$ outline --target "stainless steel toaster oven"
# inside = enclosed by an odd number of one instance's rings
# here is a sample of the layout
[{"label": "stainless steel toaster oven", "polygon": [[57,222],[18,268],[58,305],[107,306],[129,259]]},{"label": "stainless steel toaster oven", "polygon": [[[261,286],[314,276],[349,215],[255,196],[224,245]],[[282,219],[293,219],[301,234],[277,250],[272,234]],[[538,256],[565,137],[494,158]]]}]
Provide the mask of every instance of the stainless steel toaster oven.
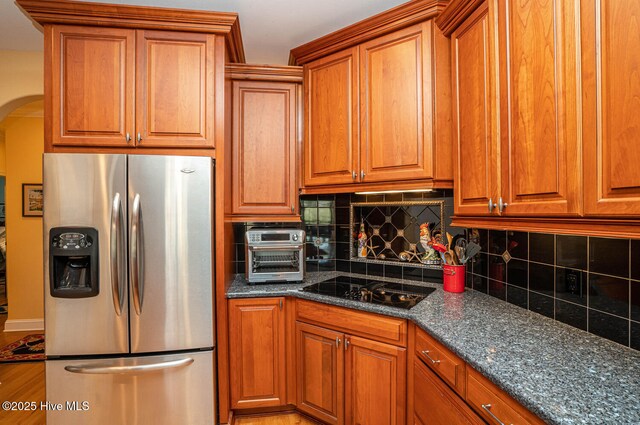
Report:
[{"label": "stainless steel toaster oven", "polygon": [[259,283],[281,281],[294,282],[303,280],[305,272],[305,231],[297,229],[267,228],[254,229],[247,231],[245,236],[246,250],[246,277],[249,283]]}]

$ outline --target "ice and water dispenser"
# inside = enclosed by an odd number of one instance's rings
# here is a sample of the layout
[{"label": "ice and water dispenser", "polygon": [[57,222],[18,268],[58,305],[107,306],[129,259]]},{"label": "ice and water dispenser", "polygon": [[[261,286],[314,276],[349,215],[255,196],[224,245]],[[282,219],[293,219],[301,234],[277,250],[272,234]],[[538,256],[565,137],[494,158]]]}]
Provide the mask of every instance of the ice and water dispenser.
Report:
[{"label": "ice and water dispenser", "polygon": [[99,273],[98,230],[88,227],[58,227],[50,229],[49,242],[50,292],[52,297],[69,298],[83,298],[96,296],[99,292]]}]

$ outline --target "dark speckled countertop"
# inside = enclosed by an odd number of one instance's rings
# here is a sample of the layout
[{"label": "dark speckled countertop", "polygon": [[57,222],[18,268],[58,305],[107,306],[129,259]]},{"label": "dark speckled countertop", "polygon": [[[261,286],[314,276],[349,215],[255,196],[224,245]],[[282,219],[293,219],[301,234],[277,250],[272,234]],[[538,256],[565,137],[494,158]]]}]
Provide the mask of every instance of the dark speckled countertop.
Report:
[{"label": "dark speckled countertop", "polygon": [[[553,424],[640,424],[640,352],[631,349],[475,291],[467,290],[461,295],[444,292],[441,285],[407,281],[406,283],[436,287],[436,291],[410,310],[371,304],[299,291],[304,286],[340,275],[347,275],[363,278],[367,276],[338,272],[309,273],[303,283],[248,285],[243,275],[238,275],[227,293],[227,298],[290,296],[392,316],[410,319],[441,342],[546,422]],[[404,282],[399,279],[376,278],[380,280]]]}]

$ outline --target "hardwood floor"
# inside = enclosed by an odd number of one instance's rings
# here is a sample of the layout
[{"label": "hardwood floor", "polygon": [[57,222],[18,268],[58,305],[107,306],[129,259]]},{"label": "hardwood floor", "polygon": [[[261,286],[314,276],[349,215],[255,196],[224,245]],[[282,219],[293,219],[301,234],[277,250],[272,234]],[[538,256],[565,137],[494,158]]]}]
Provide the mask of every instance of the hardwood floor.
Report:
[{"label": "hardwood floor", "polygon": [[[6,411],[0,407],[0,424],[5,425],[45,425],[45,412],[39,409],[40,403],[45,400],[45,375],[44,362],[25,363],[0,363],[0,402],[35,402],[38,408],[34,411]],[[0,314],[0,348],[30,334],[37,333],[33,331],[25,332],[4,332],[4,325],[7,319],[7,314]]]},{"label": "hardwood floor", "polygon": [[320,423],[309,419],[297,413],[289,413],[285,414],[276,414],[247,417],[236,417],[234,421],[234,425],[317,425]]}]

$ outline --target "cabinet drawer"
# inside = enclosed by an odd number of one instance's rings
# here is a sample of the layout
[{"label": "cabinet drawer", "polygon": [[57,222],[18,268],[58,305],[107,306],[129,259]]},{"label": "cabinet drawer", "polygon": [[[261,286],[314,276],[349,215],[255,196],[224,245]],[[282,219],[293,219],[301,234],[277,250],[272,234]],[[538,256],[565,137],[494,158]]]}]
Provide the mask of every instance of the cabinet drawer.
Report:
[{"label": "cabinet drawer", "polygon": [[440,424],[457,425],[484,424],[484,422],[469,406],[421,362],[416,360],[414,364],[413,374],[414,378],[414,420],[416,424]]},{"label": "cabinet drawer", "polygon": [[486,378],[476,371],[469,367],[467,370],[467,394],[466,399],[470,406],[478,412],[490,423],[499,423],[499,421],[505,424],[543,424],[545,423],[519,404],[504,392],[498,388]]},{"label": "cabinet drawer", "polygon": [[398,346],[406,347],[407,331],[407,320],[383,316],[376,314],[352,310],[309,301],[297,300],[296,319],[301,321],[320,325],[354,335],[369,338],[377,341],[389,343]]},{"label": "cabinet drawer", "polygon": [[416,328],[415,346],[416,352],[416,356],[432,369],[459,394],[464,397],[465,393],[465,381],[464,377],[465,369],[465,362],[454,354],[440,343],[420,329]]}]

